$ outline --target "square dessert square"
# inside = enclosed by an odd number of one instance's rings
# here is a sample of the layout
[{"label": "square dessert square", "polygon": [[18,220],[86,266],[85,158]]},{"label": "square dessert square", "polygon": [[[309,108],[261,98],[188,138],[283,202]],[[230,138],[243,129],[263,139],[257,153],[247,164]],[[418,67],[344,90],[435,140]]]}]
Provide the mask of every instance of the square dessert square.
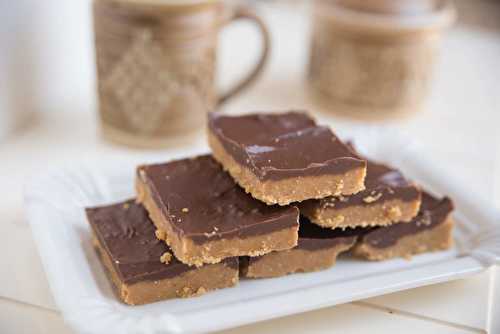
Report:
[{"label": "square dessert square", "polygon": [[148,216],[147,211],[133,200],[129,200],[122,203],[106,206],[90,208],[86,208],[87,217],[93,231],[93,243],[109,278],[118,296],[124,303],[132,305],[144,304],[171,298],[196,296],[211,290],[234,286],[238,281],[238,258],[229,258],[217,264],[208,265],[200,268],[192,267],[182,263],[172,256],[171,250],[164,242],[157,239],[155,235],[155,228]]},{"label": "square dessert square", "polygon": [[137,171],[137,184],[138,200],[145,206],[158,230],[158,236],[168,243],[179,260],[186,264],[200,266],[206,263],[216,263],[227,257],[242,256],[258,256],[273,251],[289,249],[297,245],[299,212],[296,207],[269,206],[247,195],[209,154],[197,157],[160,164],[140,166]]},{"label": "square dessert square", "polygon": [[439,199],[424,191],[422,194],[422,203],[418,215],[408,223],[391,225],[386,227],[376,227],[369,230],[357,239],[359,240],[353,249],[354,255],[370,260],[383,260],[396,257],[411,258],[411,256],[416,254],[447,249],[451,247],[453,243],[452,231],[454,223],[450,215],[453,210],[453,203],[450,199],[446,197]]},{"label": "square dessert square", "polygon": [[385,226],[395,223],[410,222],[418,213],[421,201],[421,192],[419,187],[405,178],[400,171],[386,165],[367,160],[367,171],[364,190],[350,196],[329,197],[318,200],[310,200],[300,203],[301,214],[305,215],[314,223],[326,228],[348,228],[374,226]]},{"label": "square dessert square", "polygon": [[258,257],[244,257],[240,258],[240,275],[244,277],[255,278],[260,278],[277,277],[299,272],[310,272],[322,270],[332,267],[335,263],[338,255],[352,248],[357,238],[357,233],[353,230],[348,230],[344,231],[340,229],[333,230],[322,228],[317,225],[313,224],[305,217],[301,217],[300,221],[298,245],[292,249],[283,251],[274,252]]},{"label": "square dessert square", "polygon": [[208,140],[214,156],[240,185],[254,197],[268,204],[286,205],[293,202],[342,195],[352,195],[364,189],[364,180],[366,172],[366,162],[354,155],[348,146],[341,142],[328,127],[316,125],[315,121],[306,114],[298,111],[276,114],[250,114],[242,116],[226,116],[215,113],[209,114]]}]

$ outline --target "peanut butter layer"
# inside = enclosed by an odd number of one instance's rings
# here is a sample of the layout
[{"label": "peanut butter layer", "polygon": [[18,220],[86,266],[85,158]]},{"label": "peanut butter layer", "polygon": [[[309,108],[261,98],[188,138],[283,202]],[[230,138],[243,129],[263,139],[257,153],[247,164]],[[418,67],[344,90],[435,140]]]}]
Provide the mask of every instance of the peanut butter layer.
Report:
[{"label": "peanut butter layer", "polygon": [[132,305],[145,304],[169,298],[196,296],[215,289],[233,286],[238,282],[238,258],[230,258],[218,264],[195,268],[182,263],[172,256],[170,248],[163,242],[157,239],[155,235],[155,228],[149,218],[145,209],[133,200],[125,202],[113,205],[86,209],[88,220],[92,228],[94,246],[102,262],[118,296],[123,302]]},{"label": "peanut butter layer", "polygon": [[453,243],[452,233],[453,225],[453,221],[450,215],[453,209],[453,202],[448,198],[438,199],[426,192],[422,192],[422,204],[418,215],[408,223],[402,224],[396,224],[386,227],[378,227],[370,229],[357,239],[358,241],[353,250],[354,255],[371,260],[382,260],[395,257],[400,257],[409,258],[413,255],[426,252],[448,249]]},{"label": "peanut butter layer", "polygon": [[308,199],[339,195],[352,195],[364,189],[364,179],[366,171],[366,162],[359,158],[326,127],[318,125],[304,113],[296,112],[277,114],[251,114],[243,116],[225,116],[214,113],[209,116],[209,133],[208,140],[214,156],[242,187],[254,197],[269,204],[283,205]]},{"label": "peanut butter layer", "polygon": [[299,233],[299,238],[297,247],[289,250],[274,252],[258,257],[244,257],[240,258],[240,275],[245,277],[254,278],[260,278],[277,277],[293,273],[304,272],[309,272],[323,270],[331,267],[335,264],[337,256],[342,252],[349,250],[354,244],[358,235],[352,231],[346,231],[325,229],[311,223],[305,218],[301,218]]},{"label": "peanut butter layer", "polygon": [[378,226],[386,226],[398,222],[410,222],[418,213],[421,200],[421,193],[418,187],[403,176],[401,172],[386,165],[367,160],[367,172],[365,180],[365,190],[350,196],[329,197],[318,200],[310,200],[300,203],[301,214],[305,215],[315,223],[323,227],[336,228]]},{"label": "peanut butter layer", "polygon": [[289,249],[297,245],[298,209],[293,207],[268,206],[246,194],[210,155],[193,158],[175,161],[163,164],[142,166],[138,168],[137,187],[138,199],[148,211],[153,222],[177,258],[185,264],[200,266],[206,263],[216,263],[228,257],[262,255],[272,251]]}]

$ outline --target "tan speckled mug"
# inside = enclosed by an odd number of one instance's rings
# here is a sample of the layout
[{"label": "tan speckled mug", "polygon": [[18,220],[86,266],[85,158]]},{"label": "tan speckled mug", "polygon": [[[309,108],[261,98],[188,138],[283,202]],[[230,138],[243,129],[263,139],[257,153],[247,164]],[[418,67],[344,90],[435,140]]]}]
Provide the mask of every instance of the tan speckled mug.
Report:
[{"label": "tan speckled mug", "polygon": [[[211,0],[94,0],[94,20],[99,102],[99,110],[102,132],[106,139],[135,147],[161,147],[169,144],[172,138],[193,130],[202,128],[205,122],[206,114],[241,91],[257,78],[266,63],[270,43],[267,29],[258,16],[246,6],[230,8],[221,1]],[[258,26],[263,37],[264,45],[260,60],[246,78],[223,95],[217,94],[215,86],[215,73],[217,36],[221,28],[229,23],[240,19],[249,19]]]},{"label": "tan speckled mug", "polygon": [[428,91],[431,80],[433,66],[442,30],[453,22],[455,14],[452,4],[447,0],[375,0],[371,1],[355,0],[315,0],[313,12],[313,30],[308,82],[313,97],[325,110],[355,118],[368,119],[388,118],[407,114],[419,109]]}]

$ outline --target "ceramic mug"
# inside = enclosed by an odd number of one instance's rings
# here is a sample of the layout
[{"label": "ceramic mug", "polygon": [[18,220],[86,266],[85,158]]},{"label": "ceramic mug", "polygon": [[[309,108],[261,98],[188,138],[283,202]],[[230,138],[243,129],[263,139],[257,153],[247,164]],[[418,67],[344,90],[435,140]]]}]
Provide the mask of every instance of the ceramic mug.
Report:
[{"label": "ceramic mug", "polygon": [[[155,147],[167,145],[172,137],[204,126],[206,114],[243,90],[260,74],[268,58],[270,43],[268,31],[261,19],[248,7],[242,5],[230,8],[222,1],[196,0],[190,1],[146,0],[93,0],[94,21],[100,118],[103,136],[112,141],[140,147]],[[246,77],[226,93],[221,95],[216,91],[215,76],[217,36],[221,28],[239,19],[250,20],[257,25],[263,38],[264,47],[259,61]]]},{"label": "ceramic mug", "polygon": [[453,22],[455,15],[454,9],[450,1],[377,0],[372,2],[357,0],[315,0],[313,12],[313,28],[308,79],[310,90],[314,99],[329,111],[355,118],[368,119],[381,119],[409,114],[420,109],[429,89],[435,60],[442,31]]}]

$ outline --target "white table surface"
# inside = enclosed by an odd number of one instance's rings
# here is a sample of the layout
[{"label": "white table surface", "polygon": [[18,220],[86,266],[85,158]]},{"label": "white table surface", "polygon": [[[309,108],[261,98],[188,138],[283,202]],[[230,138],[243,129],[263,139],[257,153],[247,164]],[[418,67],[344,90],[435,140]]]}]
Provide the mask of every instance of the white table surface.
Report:
[{"label": "white table surface", "polygon": [[[0,143],[0,182],[4,190],[0,195],[0,214],[3,230],[0,250],[0,333],[71,333],[64,323],[54,303],[28,226],[24,220],[22,206],[22,187],[26,177],[53,165],[92,156],[116,157],[126,155],[140,156],[145,153],[109,145],[100,141],[96,135],[95,112],[86,95],[65,103],[43,108],[50,110],[40,113],[30,128]],[[410,119],[398,121],[389,125],[407,133],[427,147],[435,162],[444,166],[452,173],[458,175],[471,189],[480,190],[487,195],[492,205],[500,205],[500,136],[496,129],[500,120],[500,33],[459,25],[444,38],[441,62],[437,68],[434,89],[425,111]],[[337,332],[342,333],[376,333],[402,331],[406,333],[500,333],[499,317],[491,316],[500,313],[500,280],[497,268],[468,279],[416,289],[274,320],[227,331],[226,333],[274,332],[309,333]],[[226,112],[233,113],[258,110],[301,108],[318,111],[318,107],[310,102],[305,90],[303,76],[307,55],[307,34],[308,24],[303,7],[291,7],[280,4],[273,4],[260,9],[271,27],[273,43],[273,55],[265,74],[257,85],[227,105]],[[244,24],[237,24],[223,32],[221,40],[219,73],[223,87],[243,73],[256,55],[246,50],[257,48],[258,40],[251,28]],[[361,126],[357,123],[319,113],[318,118],[336,128]],[[201,134],[176,145],[187,145],[204,139]]]}]

